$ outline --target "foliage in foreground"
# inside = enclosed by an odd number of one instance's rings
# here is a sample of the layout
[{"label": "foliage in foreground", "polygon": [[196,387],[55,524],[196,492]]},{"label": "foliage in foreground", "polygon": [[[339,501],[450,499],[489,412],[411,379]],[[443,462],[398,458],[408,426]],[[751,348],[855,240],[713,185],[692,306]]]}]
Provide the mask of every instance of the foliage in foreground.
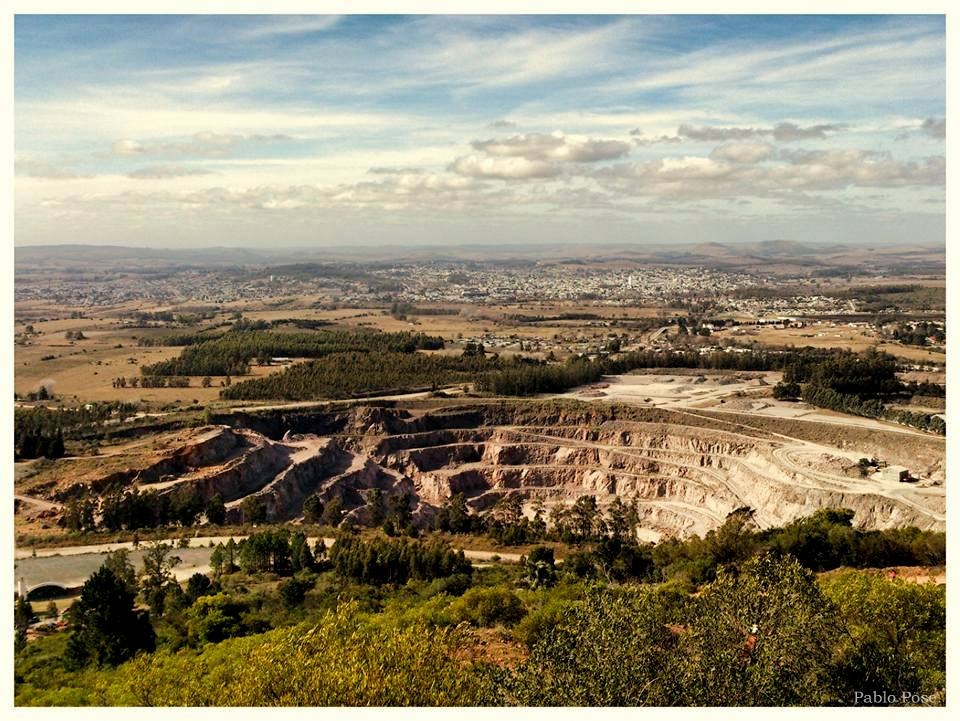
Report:
[{"label": "foliage in foreground", "polygon": [[[254,582],[252,575],[222,576],[224,593],[196,597],[185,613],[188,627],[235,603],[242,607],[236,638],[198,632],[181,648],[164,640],[160,651],[141,654],[114,669],[69,669],[63,666],[64,633],[32,643],[17,655],[17,705],[535,705],[853,705],[856,692],[884,692],[905,705],[942,704],[945,685],[945,588],[916,584],[870,572],[845,570],[818,577],[791,558],[768,552],[733,570],[723,569],[697,593],[680,581],[658,584],[584,584],[559,567],[560,579],[548,587],[531,588],[522,567],[498,566],[433,581],[411,580],[404,585],[364,586],[338,582],[335,572],[324,572],[298,608],[284,610],[276,585],[270,598],[242,588]],[[275,630],[257,631],[253,612],[259,595]],[[512,656],[487,656],[482,651],[491,641],[511,649]],[[158,646],[177,615],[168,613],[158,625]],[[273,574],[265,574],[260,589],[269,588]]]},{"label": "foliage in foreground", "polygon": [[513,673],[503,673],[495,687],[499,703],[514,705],[733,706],[854,705],[857,692],[885,692],[912,705],[942,703],[945,656],[943,642],[945,589],[847,572],[818,585],[813,574],[794,561],[769,554],[749,562],[739,575],[723,572],[696,597],[673,593],[666,587],[595,588],[584,601],[567,608],[556,625],[534,642],[530,658]]},{"label": "foliage in foreground", "polygon": [[163,652],[141,657],[121,668],[115,678],[101,689],[103,703],[114,705],[187,706],[318,706],[388,706],[473,705],[481,702],[481,676],[454,658],[462,636],[456,629],[429,628],[415,625],[398,630],[381,628],[359,618],[355,607],[348,605],[324,616],[317,624],[304,624],[205,647],[202,651]]}]

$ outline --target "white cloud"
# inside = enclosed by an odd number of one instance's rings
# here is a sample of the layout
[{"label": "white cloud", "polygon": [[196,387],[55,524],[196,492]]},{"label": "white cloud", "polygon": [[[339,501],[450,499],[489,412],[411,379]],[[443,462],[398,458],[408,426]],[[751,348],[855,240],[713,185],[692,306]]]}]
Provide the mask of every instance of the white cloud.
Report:
[{"label": "white cloud", "polygon": [[846,128],[841,124],[822,124],[805,127],[801,127],[794,123],[788,122],[783,122],[776,125],[772,130],[772,134],[775,140],[785,142],[810,139],[825,139],[829,133],[835,132]]},{"label": "white cloud", "polygon": [[585,163],[616,159],[628,154],[631,149],[630,143],[618,140],[569,137],[560,132],[549,134],[533,133],[483,141],[476,141],[472,143],[473,148],[493,157],[521,157],[531,160],[541,160],[579,162]]},{"label": "white cloud", "polygon": [[525,157],[493,157],[476,154],[470,154],[457,158],[450,166],[450,170],[461,175],[478,178],[486,178],[506,180],[524,180],[538,178],[548,178],[557,176],[562,172],[559,165],[542,160],[531,160]]},{"label": "white cloud", "polygon": [[128,173],[127,177],[140,180],[163,179],[167,179],[193,176],[210,175],[214,172],[203,168],[178,165],[157,165],[137,169]]},{"label": "white cloud", "polygon": [[715,141],[742,140],[752,138],[772,136],[776,141],[785,142],[814,139],[825,139],[831,133],[844,129],[846,126],[842,124],[819,124],[803,127],[791,122],[781,122],[772,127],[723,127],[711,126],[697,127],[685,124],[680,126],[677,131],[677,135],[696,141]]},{"label": "white cloud", "polygon": [[719,146],[712,151],[711,158],[738,164],[752,164],[764,161],[772,157],[774,150],[773,146],[767,143],[745,142],[734,142]]},{"label": "white cloud", "polygon": [[242,28],[232,33],[233,39],[237,41],[251,41],[311,33],[328,31],[336,27],[342,19],[342,16],[332,15],[307,15],[290,17],[278,16],[257,17],[258,22],[250,27]]},{"label": "white cloud", "polygon": [[593,174],[604,186],[619,193],[661,196],[681,199],[764,196],[786,196],[793,191],[832,191],[861,187],[938,187],[943,185],[945,177],[945,159],[941,156],[933,156],[920,161],[896,161],[884,155],[861,150],[834,150],[830,151],[784,151],[778,156],[787,162],[760,165],[738,162],[730,162],[731,158],[713,157],[709,158],[691,157],[647,161],[642,163],[620,164],[598,170]]},{"label": "white cloud", "polygon": [[761,128],[723,127],[699,127],[683,124],[677,130],[677,135],[686,138],[697,141],[723,142],[730,140],[739,140],[757,137],[769,133]]},{"label": "white cloud", "polygon": [[470,176],[495,178],[507,180],[554,177],[561,174],[564,163],[590,163],[621,158],[629,153],[632,147],[629,142],[616,140],[572,137],[558,131],[550,134],[532,133],[472,142],[472,147],[480,152],[459,157],[451,164],[450,169],[457,173]]},{"label": "white cloud", "polygon": [[588,29],[568,30],[525,29],[512,32],[487,35],[474,32],[450,32],[447,17],[438,16],[422,20],[419,25],[408,29],[408,33],[426,41],[394,56],[395,63],[423,82],[447,82],[456,84],[462,91],[478,88],[502,87],[541,82],[559,78],[589,75],[610,64],[610,58],[623,43],[636,41],[642,34],[639,24],[628,21],[619,21]]},{"label": "white cloud", "polygon": [[17,159],[15,162],[15,172],[18,176],[41,179],[54,180],[73,180],[90,178],[91,176],[75,172],[69,169],[54,165],[46,161],[31,159]]},{"label": "white cloud", "polygon": [[210,131],[202,131],[193,134],[189,140],[168,142],[143,142],[131,139],[124,139],[114,142],[111,149],[112,155],[120,157],[133,156],[223,156],[238,146],[248,144],[260,144],[293,140],[290,136],[279,134],[267,135],[257,134],[248,136],[218,133]]}]

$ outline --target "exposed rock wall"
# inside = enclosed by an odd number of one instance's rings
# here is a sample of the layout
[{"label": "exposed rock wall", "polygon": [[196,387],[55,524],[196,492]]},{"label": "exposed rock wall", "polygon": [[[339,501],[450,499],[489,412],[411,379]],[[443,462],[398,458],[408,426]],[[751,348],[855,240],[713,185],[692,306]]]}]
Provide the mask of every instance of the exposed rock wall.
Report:
[{"label": "exposed rock wall", "polygon": [[[536,500],[548,506],[571,502],[583,495],[594,495],[602,507],[618,497],[637,502],[644,533],[649,537],[703,533],[721,524],[729,512],[746,505],[754,509],[761,527],[781,525],[825,507],[853,508],[856,522],[867,529],[909,525],[935,529],[944,528],[944,491],[937,478],[937,439],[866,434],[859,440],[848,433],[837,446],[810,440],[815,431],[806,430],[807,437],[795,441],[778,432],[673,411],[555,403],[491,403],[431,410],[396,408],[387,403],[366,407],[228,417],[229,424],[203,430],[180,449],[139,472],[139,483],[157,483],[165,493],[189,483],[206,499],[219,492],[228,502],[231,518],[239,520],[239,504],[250,494],[263,499],[270,521],[299,517],[305,498],[316,493],[325,503],[339,497],[352,520],[363,521],[369,489],[378,488],[388,495],[410,492],[415,500],[414,518],[424,525],[453,494],[462,493],[475,511],[487,511],[506,495],[517,494],[528,505]],[[875,481],[848,472],[866,447],[882,458],[882,441],[901,443],[890,454],[902,458],[908,442],[918,446],[917,456],[929,461],[934,473],[917,484]]]}]

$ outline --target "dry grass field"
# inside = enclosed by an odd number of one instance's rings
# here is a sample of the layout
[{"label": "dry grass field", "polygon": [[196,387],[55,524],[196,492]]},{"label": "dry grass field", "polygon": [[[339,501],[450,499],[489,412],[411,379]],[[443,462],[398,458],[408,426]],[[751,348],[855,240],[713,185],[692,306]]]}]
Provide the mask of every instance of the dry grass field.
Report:
[{"label": "dry grass field", "polygon": [[[176,330],[159,328],[122,328],[118,318],[98,318],[55,320],[32,323],[36,335],[29,336],[28,345],[16,345],[14,349],[15,367],[15,390],[20,396],[35,391],[42,385],[69,403],[103,401],[142,402],[160,405],[175,403],[209,402],[218,399],[221,378],[214,377],[210,388],[202,388],[200,378],[193,378],[189,388],[113,388],[113,380],[118,377],[140,376],[140,365],[151,364],[177,356],[183,349],[178,347],[142,347],[137,344],[139,338],[167,334]],[[276,367],[252,366],[251,375],[263,375],[276,371]],[[66,340],[65,333],[70,330],[81,331],[87,339],[76,341]],[[16,331],[21,332],[26,324],[17,322]]]},{"label": "dry grass field", "polygon": [[946,360],[946,354],[937,350],[903,344],[880,341],[879,337],[871,329],[824,322],[820,325],[811,325],[801,328],[786,328],[782,329],[771,327],[752,329],[737,328],[724,330],[714,334],[719,338],[735,339],[741,342],[753,340],[763,346],[778,346],[793,345],[798,347],[809,346],[816,348],[844,348],[857,352],[873,347],[901,358],[927,363],[944,364]]},{"label": "dry grass field", "polygon": [[[675,316],[678,311],[660,307],[620,307],[583,302],[521,303],[481,305],[462,303],[425,303],[417,305],[405,318],[394,317],[386,307],[328,308],[329,298],[315,296],[225,303],[215,317],[197,326],[183,327],[124,328],[121,321],[135,311],[187,311],[191,306],[156,305],[144,302],[86,311],[90,317],[69,318],[73,309],[39,301],[18,304],[16,310],[15,389],[21,396],[36,390],[42,384],[69,403],[115,400],[161,406],[176,403],[208,403],[218,400],[221,378],[214,378],[211,388],[201,388],[201,378],[192,378],[189,388],[113,388],[114,377],[139,375],[139,366],[175,357],[182,349],[174,347],[140,347],[138,339],[176,332],[190,332],[230,322],[236,312],[251,320],[275,321],[292,318],[322,320],[343,328],[369,328],[389,332],[412,331],[441,336],[450,343],[491,334],[507,339],[543,341],[540,357],[552,346],[559,358],[569,350],[551,342],[559,337],[568,341],[597,341],[611,332],[625,332],[644,343],[650,334],[640,330],[658,319]],[[800,328],[744,328],[721,330],[714,338],[758,343],[763,346],[793,345],[823,348],[840,347],[860,351],[876,346],[899,357],[920,362],[944,364],[946,355],[940,351],[879,341],[872,328],[825,322]],[[521,351],[508,340],[494,350],[509,355]],[[257,376],[276,372],[277,368],[253,366],[250,374]],[[81,331],[86,340],[67,340],[67,331]],[[29,323],[36,333],[24,339],[22,333]],[[459,347],[448,348],[445,353],[460,353]]]},{"label": "dry grass field", "polygon": [[[26,339],[26,344],[15,344],[15,391],[22,396],[37,390],[41,384],[69,403],[104,401],[142,402],[157,406],[179,403],[207,403],[218,400],[221,378],[214,376],[211,388],[201,388],[201,378],[192,378],[189,388],[113,388],[114,378],[138,376],[140,366],[175,357],[183,348],[138,346],[139,338],[200,330],[230,321],[238,310],[248,319],[271,321],[291,318],[324,320],[343,328],[370,328],[388,332],[412,331],[441,336],[451,342],[490,333],[522,339],[550,339],[556,336],[571,338],[602,338],[608,331],[603,324],[608,321],[627,322],[655,317],[665,311],[654,308],[624,308],[576,303],[499,305],[484,307],[468,304],[425,305],[419,307],[456,309],[457,315],[411,314],[407,320],[395,318],[384,308],[341,308],[333,310],[316,307],[318,299],[306,297],[281,301],[229,304],[212,319],[190,328],[123,328],[122,319],[133,311],[157,311],[178,310],[169,306],[151,306],[141,303],[98,310],[83,318],[68,318],[73,309],[53,307],[44,303],[26,303],[18,306],[15,331],[21,335],[29,323],[35,332]],[[601,320],[559,320],[537,325],[509,319],[509,315],[550,316],[581,313],[595,314]],[[251,376],[260,376],[278,371],[277,366],[251,366]],[[85,340],[67,340],[67,331],[82,331]],[[507,356],[516,351],[502,350]],[[459,348],[445,352],[460,353]]]}]

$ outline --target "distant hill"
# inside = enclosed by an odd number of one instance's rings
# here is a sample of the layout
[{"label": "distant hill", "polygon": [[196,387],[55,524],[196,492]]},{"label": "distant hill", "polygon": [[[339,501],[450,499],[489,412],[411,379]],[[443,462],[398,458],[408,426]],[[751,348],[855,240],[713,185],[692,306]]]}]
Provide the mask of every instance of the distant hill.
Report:
[{"label": "distant hill", "polygon": [[384,246],[273,248],[241,248],[215,247],[188,249],[84,245],[15,246],[15,268],[19,272],[37,268],[70,272],[78,270],[115,270],[248,267],[257,269],[288,264],[354,262],[368,268],[375,264],[405,262],[448,262],[513,265],[559,263],[565,265],[612,264],[645,265],[649,264],[690,265],[732,269],[798,272],[804,268],[841,266],[851,269],[875,265],[881,260],[891,271],[935,273],[945,266],[945,248],[937,245],[912,246],[907,244],[874,246],[855,244],[803,242],[785,239],[772,239],[763,241],[682,243],[636,242],[561,244],[454,244],[442,246]]}]

